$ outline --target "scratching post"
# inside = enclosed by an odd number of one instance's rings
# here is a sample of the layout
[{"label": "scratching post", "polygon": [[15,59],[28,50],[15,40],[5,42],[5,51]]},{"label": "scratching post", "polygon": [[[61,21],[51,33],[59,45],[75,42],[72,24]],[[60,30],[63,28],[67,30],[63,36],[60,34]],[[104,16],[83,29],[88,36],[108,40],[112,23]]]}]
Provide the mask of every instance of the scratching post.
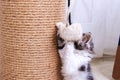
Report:
[{"label": "scratching post", "polygon": [[114,79],[119,80],[120,80],[120,39],[119,37],[119,42],[116,54],[115,62],[113,70],[113,75],[112,75]]},{"label": "scratching post", "polygon": [[63,21],[64,19],[65,13],[65,9],[66,5],[65,0],[0,0],[0,33],[1,31],[0,38],[1,39],[0,46],[0,61],[1,65],[0,70],[1,79],[0,80],[60,80],[59,70],[60,68],[59,63],[59,59],[57,53],[55,41],[55,37],[56,31],[55,23],[59,21]]}]

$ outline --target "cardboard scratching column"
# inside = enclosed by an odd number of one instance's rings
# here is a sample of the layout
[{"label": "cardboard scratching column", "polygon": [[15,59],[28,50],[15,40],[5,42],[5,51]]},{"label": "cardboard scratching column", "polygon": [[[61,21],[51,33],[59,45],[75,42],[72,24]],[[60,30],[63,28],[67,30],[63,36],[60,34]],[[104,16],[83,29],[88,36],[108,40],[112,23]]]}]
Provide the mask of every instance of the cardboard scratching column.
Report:
[{"label": "cardboard scratching column", "polygon": [[1,78],[0,80],[60,80],[59,70],[60,68],[59,64],[59,60],[56,48],[55,40],[56,30],[55,23],[58,21],[62,21],[64,20],[65,10],[65,0],[0,0],[0,24],[0,29],[1,33],[0,36],[1,40],[0,47],[1,51],[0,58],[1,64],[0,72]]}]

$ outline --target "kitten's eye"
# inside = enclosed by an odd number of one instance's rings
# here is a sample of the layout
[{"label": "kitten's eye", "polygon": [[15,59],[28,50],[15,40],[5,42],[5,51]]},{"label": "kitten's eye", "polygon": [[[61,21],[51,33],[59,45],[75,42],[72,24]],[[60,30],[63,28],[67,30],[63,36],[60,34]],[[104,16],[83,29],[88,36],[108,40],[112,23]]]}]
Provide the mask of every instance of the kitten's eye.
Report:
[{"label": "kitten's eye", "polygon": [[65,43],[64,39],[61,38],[60,35],[57,35],[57,45],[58,49],[63,49],[65,45]]},{"label": "kitten's eye", "polygon": [[62,41],[60,42],[64,42],[64,39],[59,36],[61,35],[57,35],[57,40]]},{"label": "kitten's eye", "polygon": [[83,50],[84,47],[82,43],[74,42],[75,49],[82,50]]},{"label": "kitten's eye", "polygon": [[83,43],[78,44],[81,46],[83,46]]},{"label": "kitten's eye", "polygon": [[82,44],[79,44],[79,47],[82,47]]}]

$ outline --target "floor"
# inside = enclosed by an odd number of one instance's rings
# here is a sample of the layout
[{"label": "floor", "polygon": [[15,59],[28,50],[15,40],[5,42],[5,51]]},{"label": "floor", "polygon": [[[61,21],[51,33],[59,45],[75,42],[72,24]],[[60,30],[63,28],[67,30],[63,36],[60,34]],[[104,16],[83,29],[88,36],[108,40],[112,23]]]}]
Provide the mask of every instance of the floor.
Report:
[{"label": "floor", "polygon": [[106,56],[105,57],[96,59],[93,60],[91,64],[92,70],[94,76],[94,80],[115,80],[112,78],[112,74],[114,62],[115,57],[112,57],[108,56],[110,57]]}]

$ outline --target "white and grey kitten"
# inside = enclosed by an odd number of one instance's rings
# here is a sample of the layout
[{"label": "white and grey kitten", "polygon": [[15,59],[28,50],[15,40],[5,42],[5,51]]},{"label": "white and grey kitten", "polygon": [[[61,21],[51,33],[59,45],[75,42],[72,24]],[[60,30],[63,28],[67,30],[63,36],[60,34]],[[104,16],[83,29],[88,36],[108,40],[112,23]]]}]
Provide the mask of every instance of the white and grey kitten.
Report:
[{"label": "white and grey kitten", "polygon": [[62,64],[61,71],[62,75],[64,78],[64,80],[94,80],[92,75],[90,66],[89,62],[90,62],[92,58],[92,54],[90,54],[94,51],[92,51],[93,45],[93,43],[86,43],[88,42],[87,39],[84,38],[87,38],[85,34],[83,36],[83,40],[82,42],[76,41],[68,42],[63,39],[59,36],[59,35],[58,33],[57,38],[58,52],[60,56]]}]

